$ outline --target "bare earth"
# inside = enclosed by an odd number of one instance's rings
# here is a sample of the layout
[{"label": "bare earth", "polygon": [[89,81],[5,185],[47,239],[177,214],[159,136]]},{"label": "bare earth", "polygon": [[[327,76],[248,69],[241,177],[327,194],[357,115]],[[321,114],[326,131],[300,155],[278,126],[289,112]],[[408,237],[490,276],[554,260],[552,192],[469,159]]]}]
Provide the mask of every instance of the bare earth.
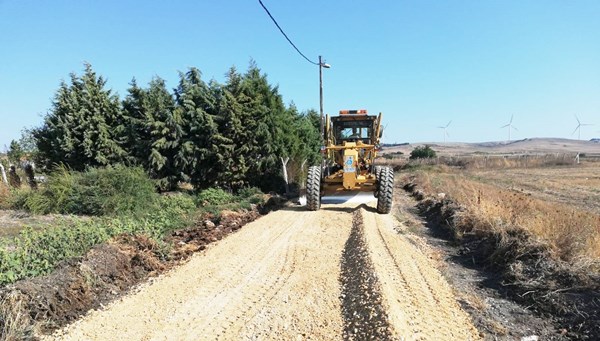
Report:
[{"label": "bare earth", "polygon": [[[305,339],[320,340],[343,339],[360,339],[371,332],[358,320],[382,326],[379,331],[389,339],[418,340],[475,340],[480,338],[469,317],[458,305],[450,287],[428,258],[403,235],[398,233],[398,224],[392,215],[377,215],[372,202],[367,205],[324,205],[320,211],[309,212],[299,208],[289,208],[274,212],[246,226],[241,230],[192,257],[190,261],[149,283],[140,286],[136,291],[99,311],[93,311],[79,321],[47,338],[61,340],[250,340],[261,339],[286,340]],[[352,291],[362,287],[361,277],[368,281],[369,288],[361,292]],[[367,251],[360,255],[358,243]]]}]

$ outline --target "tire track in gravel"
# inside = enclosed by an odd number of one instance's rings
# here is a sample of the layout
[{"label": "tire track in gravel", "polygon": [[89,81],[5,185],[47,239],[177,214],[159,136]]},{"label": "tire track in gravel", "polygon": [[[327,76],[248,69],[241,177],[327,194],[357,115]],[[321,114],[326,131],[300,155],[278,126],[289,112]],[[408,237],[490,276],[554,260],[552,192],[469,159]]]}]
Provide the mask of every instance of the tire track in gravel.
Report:
[{"label": "tire track in gravel", "polygon": [[[248,244],[240,250],[230,250],[243,256],[249,245],[253,245],[254,249],[248,257],[230,257],[236,262],[216,261],[221,263],[216,273],[210,273],[210,277],[203,285],[205,290],[196,299],[188,300],[175,308],[179,311],[189,311],[188,315],[175,314],[169,319],[171,323],[163,327],[161,331],[152,331],[152,338],[167,339],[174,333],[181,332],[180,327],[193,325],[192,330],[197,330],[210,335],[215,335],[217,339],[227,331],[235,327],[235,321],[251,313],[252,306],[271,290],[282,282],[284,273],[289,264],[294,262],[294,255],[290,256],[291,250],[284,247],[289,241],[290,237],[301,224],[296,221],[284,221],[283,227],[267,239],[257,238],[261,241],[258,245]],[[277,275],[278,276],[268,276],[267,271]],[[205,317],[198,320],[198,316]],[[251,287],[252,291],[246,290]],[[283,250],[283,257],[280,257]]]},{"label": "tire track in gravel", "polygon": [[371,209],[361,209],[359,213],[363,216],[365,231],[365,236],[375,270],[379,277],[381,284],[382,295],[390,323],[393,327],[394,338],[406,340],[476,340],[480,339],[478,332],[472,324],[469,317],[460,307],[456,301],[451,288],[442,276],[421,252],[401,234],[396,231],[392,215],[378,215]]},{"label": "tire track in gravel", "polygon": [[350,229],[351,215],[338,210],[313,212],[291,208],[272,213],[246,226],[236,233],[208,248],[205,252],[194,255],[189,262],[142,286],[135,292],[110,305],[104,310],[91,312],[81,320],[54,335],[55,339],[84,340],[110,340],[119,339],[142,340],[191,340],[290,339],[312,337],[319,339],[336,339],[342,332],[342,321],[339,304],[339,288],[335,274],[339,271],[338,259]]}]

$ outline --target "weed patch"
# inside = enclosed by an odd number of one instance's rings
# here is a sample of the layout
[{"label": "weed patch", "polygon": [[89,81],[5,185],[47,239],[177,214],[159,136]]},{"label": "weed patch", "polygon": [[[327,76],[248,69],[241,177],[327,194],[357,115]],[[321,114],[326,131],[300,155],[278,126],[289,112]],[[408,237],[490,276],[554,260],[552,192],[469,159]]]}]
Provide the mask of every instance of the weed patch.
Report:
[{"label": "weed patch", "polygon": [[39,190],[22,189],[15,191],[12,204],[14,208],[27,210],[35,214],[45,214],[52,213],[86,215],[96,216],[141,215],[148,211],[154,210],[157,197],[154,182],[150,180],[141,168],[131,168],[120,166],[106,168],[92,168],[85,172],[79,172],[71,171],[64,167],[57,168],[48,178],[48,182]]},{"label": "weed patch", "polygon": [[23,278],[38,276],[52,271],[58,263],[64,260],[81,256],[95,245],[102,243],[120,234],[139,235],[145,235],[155,240],[160,240],[166,234],[174,230],[184,227],[189,221],[189,215],[195,207],[193,201],[188,195],[162,196],[158,201],[158,209],[139,217],[126,216],[110,218],[106,217],[96,218],[85,221],[78,221],[65,225],[58,225],[37,231],[29,228],[24,230],[9,243],[5,240],[0,241],[0,285],[14,282]]}]

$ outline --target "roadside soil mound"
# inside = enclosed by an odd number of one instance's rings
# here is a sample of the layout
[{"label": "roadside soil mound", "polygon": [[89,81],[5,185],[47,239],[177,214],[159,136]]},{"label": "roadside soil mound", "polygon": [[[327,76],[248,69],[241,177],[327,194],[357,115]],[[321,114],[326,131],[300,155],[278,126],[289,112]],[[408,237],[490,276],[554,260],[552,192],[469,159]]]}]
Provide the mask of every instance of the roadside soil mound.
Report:
[{"label": "roadside soil mound", "polygon": [[217,223],[213,222],[212,220],[208,219],[192,227],[174,232],[167,240],[169,244],[173,245],[174,249],[171,254],[173,259],[184,259],[193,253],[205,249],[206,245],[221,239],[225,236],[239,229],[246,224],[257,219],[261,215],[255,208],[254,210],[243,212],[225,211],[221,212],[221,216]]},{"label": "roadside soil mound", "polygon": [[26,304],[26,308],[32,321],[50,321],[42,328],[51,329],[73,321],[90,309],[99,307],[101,303],[113,299],[129,287],[152,274],[165,270],[165,265],[160,259],[156,251],[158,248],[156,243],[142,236],[121,236],[109,243],[99,245],[90,250],[85,257],[64,262],[53,272],[49,275],[17,282],[9,290],[18,291]]},{"label": "roadside soil mound", "polygon": [[600,279],[598,274],[575,268],[568,264],[553,257],[548,246],[534,238],[529,232],[517,226],[510,227],[500,232],[478,229],[472,226],[460,226],[456,216],[462,209],[460,205],[447,198],[439,199],[420,189],[418,184],[409,181],[402,187],[420,201],[417,205],[423,217],[431,223],[444,229],[447,233],[447,237],[460,245],[462,255],[470,257],[487,270],[492,270],[498,274],[496,286],[507,296],[543,317],[550,318],[555,321],[558,328],[570,339],[593,340],[600,340]]},{"label": "roadside soil mound", "polygon": [[[166,240],[166,247],[144,236],[121,235],[106,243],[95,246],[85,256],[63,262],[50,274],[17,282],[0,290],[0,302],[9,306],[1,307],[6,311],[19,311],[18,320],[13,323],[11,328],[22,328],[24,332],[4,330],[0,329],[0,340],[10,333],[26,336],[30,333],[32,324],[39,332],[46,333],[75,321],[89,310],[98,308],[122,295],[135,285],[149,278],[160,274],[185,260],[194,252],[205,249],[208,244],[219,240],[259,217],[258,208],[242,212],[223,211],[218,221],[205,220],[192,227],[174,232]],[[271,206],[266,212],[277,207]]]}]

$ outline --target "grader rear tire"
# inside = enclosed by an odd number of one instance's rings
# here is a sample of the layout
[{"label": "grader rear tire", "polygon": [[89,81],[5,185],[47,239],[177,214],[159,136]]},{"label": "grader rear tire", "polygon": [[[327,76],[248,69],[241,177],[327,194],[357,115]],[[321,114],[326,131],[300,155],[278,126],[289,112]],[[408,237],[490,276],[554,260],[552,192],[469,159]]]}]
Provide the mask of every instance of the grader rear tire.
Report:
[{"label": "grader rear tire", "polygon": [[312,166],[308,168],[307,189],[307,206],[306,204],[308,210],[315,211],[319,209],[321,205],[320,191],[321,179],[321,168],[318,166]]},{"label": "grader rear tire", "polygon": [[392,207],[393,197],[394,179],[394,175],[393,170],[389,167],[382,167],[380,174],[378,178],[379,184],[378,189],[378,193],[377,212],[381,214],[385,214],[390,213]]}]

